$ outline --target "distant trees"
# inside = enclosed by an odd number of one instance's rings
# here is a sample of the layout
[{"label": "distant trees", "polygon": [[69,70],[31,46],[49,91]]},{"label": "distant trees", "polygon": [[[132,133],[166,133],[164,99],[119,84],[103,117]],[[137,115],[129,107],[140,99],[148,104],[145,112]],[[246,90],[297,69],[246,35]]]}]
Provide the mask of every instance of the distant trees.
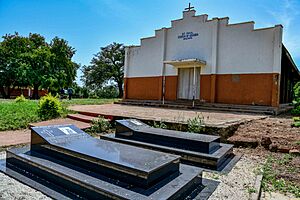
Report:
[{"label": "distant trees", "polygon": [[124,69],[125,49],[123,44],[113,43],[105,47],[102,47],[100,52],[99,52],[93,57],[89,66],[83,66],[83,74],[82,79],[85,85],[92,90],[100,89],[112,92],[113,87],[106,88],[108,85],[112,86],[116,86],[118,90],[118,96],[121,97],[123,96],[123,83]]},{"label": "distant trees", "polygon": [[[28,38],[22,37],[17,34],[14,35],[7,35],[3,36],[3,40],[0,44],[0,88],[2,95],[2,96],[7,97],[6,98],[10,96],[11,91],[10,87],[14,88],[18,85],[22,87],[25,81],[24,75],[21,69],[22,63],[22,55],[29,52],[29,48],[28,47],[29,43]],[[6,94],[5,92],[3,86],[9,87],[9,88]]]},{"label": "distant trees", "polygon": [[[66,40],[56,37],[49,43],[46,42],[44,37],[38,34],[31,34],[27,37],[20,36],[18,33],[13,34],[8,34],[2,37],[3,41],[0,44],[0,91],[3,97],[9,98],[11,90],[17,87],[34,87],[33,98],[38,98],[38,90],[40,87],[53,91],[57,91],[62,87],[66,87],[71,86],[76,77],[76,71],[79,67],[76,63],[72,62],[72,58],[75,53],[75,49],[69,45]],[[7,92],[4,91],[4,87],[8,88]]]}]

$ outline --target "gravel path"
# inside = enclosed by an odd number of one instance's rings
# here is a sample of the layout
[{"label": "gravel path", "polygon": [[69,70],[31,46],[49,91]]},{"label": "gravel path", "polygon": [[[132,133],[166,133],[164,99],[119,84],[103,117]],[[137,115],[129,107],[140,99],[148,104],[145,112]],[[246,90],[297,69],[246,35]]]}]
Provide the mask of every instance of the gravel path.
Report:
[{"label": "gravel path", "polygon": [[244,154],[240,160],[228,174],[220,174],[216,173],[204,172],[204,177],[207,178],[214,179],[221,182],[215,191],[209,199],[210,200],[228,200],[226,199],[235,200],[246,200],[250,198],[250,192],[252,188],[253,190],[256,178],[256,173],[259,168],[264,160],[258,155],[252,155]]},{"label": "gravel path", "polygon": [[[34,199],[39,200],[48,200],[52,199],[35,190],[1,173],[0,174],[0,200],[13,200],[11,199],[20,200],[30,200]],[[0,152],[0,159],[6,158],[5,157],[5,152]]]}]

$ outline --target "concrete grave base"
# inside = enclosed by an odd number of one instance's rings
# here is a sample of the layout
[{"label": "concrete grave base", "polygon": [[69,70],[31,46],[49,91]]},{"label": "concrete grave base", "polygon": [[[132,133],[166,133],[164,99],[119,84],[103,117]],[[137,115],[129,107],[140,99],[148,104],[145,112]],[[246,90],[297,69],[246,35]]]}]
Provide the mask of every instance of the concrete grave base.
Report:
[{"label": "concrete grave base", "polygon": [[29,147],[7,150],[7,156],[14,161],[7,162],[4,160],[0,160],[0,171],[13,178],[37,190],[54,199],[79,199],[83,197],[107,199],[195,199],[208,199],[220,182],[207,179],[202,179],[202,170],[196,167],[180,164],[180,174],[171,176],[162,181],[154,186],[147,189],[135,187],[129,184],[119,182],[115,180],[95,174],[88,173],[85,169],[52,159],[51,160],[45,156],[30,152]]},{"label": "concrete grave base", "polygon": [[139,200],[156,199],[207,199],[216,188],[218,182],[207,180],[203,180],[202,175],[203,169],[194,166],[184,165],[179,162],[181,156],[146,149],[104,140],[100,140],[92,137],[73,125],[56,125],[52,126],[33,127],[31,134],[31,144],[25,147],[8,149],[6,152],[6,159],[0,162],[0,171],[17,180],[40,191],[45,194],[55,199],[135,199]]}]

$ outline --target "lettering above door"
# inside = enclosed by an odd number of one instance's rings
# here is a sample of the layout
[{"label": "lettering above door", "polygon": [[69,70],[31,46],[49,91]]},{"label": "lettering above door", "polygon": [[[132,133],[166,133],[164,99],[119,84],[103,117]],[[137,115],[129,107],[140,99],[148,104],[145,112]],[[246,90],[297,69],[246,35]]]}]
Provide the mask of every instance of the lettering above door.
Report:
[{"label": "lettering above door", "polygon": [[182,34],[178,36],[178,39],[187,40],[193,39],[193,37],[199,36],[199,33],[189,32],[183,32]]}]

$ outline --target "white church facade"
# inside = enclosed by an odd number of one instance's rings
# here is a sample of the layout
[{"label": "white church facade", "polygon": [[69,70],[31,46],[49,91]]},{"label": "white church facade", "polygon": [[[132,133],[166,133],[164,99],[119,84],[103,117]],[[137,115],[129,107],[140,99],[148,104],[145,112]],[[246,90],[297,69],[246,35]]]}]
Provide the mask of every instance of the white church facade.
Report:
[{"label": "white church facade", "polygon": [[141,39],[141,46],[127,46],[125,53],[124,86],[124,99],[169,101],[186,100],[216,103],[254,105],[260,105],[277,107],[281,104],[290,102],[292,98],[292,85],[300,79],[299,72],[290,55],[282,42],[283,27],[279,24],[272,27],[260,29],[254,29],[254,21],[229,25],[229,17],[208,19],[207,15],[196,15],[196,10],[188,10],[183,12],[183,18],[171,21],[171,28],[163,28],[155,31],[155,36]]}]

